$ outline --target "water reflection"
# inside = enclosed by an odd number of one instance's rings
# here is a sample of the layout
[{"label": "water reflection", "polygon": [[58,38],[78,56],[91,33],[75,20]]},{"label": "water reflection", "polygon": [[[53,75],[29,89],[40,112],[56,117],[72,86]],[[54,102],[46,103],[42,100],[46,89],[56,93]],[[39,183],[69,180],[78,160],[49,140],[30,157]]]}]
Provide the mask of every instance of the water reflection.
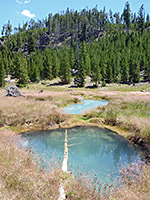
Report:
[{"label": "water reflection", "polygon": [[40,157],[41,157],[44,162],[44,166],[47,171],[50,166],[50,164],[49,163],[54,161],[60,163],[61,163],[62,159],[63,159],[64,147],[64,133],[65,132],[56,130],[54,131],[41,131],[26,133],[22,134],[21,146],[24,148],[30,148],[33,153],[34,151],[34,154]]},{"label": "water reflection", "polygon": [[[136,147],[127,141],[127,140],[113,132],[106,129],[101,129],[94,127],[81,127],[77,128],[73,128],[68,131],[68,138],[69,144],[77,144],[69,147],[69,161],[71,165],[70,169],[76,172],[79,166],[82,172],[91,171],[91,174],[96,174],[100,177],[110,173],[113,177],[119,175],[119,165],[126,166],[131,163],[142,159],[142,153],[139,148]],[[105,179],[103,176],[103,180]]]},{"label": "water reflection", "polygon": [[[91,175],[96,173],[99,178],[104,181],[108,181],[106,175],[113,175],[113,178],[119,175],[119,165],[129,165],[130,163],[137,162],[137,160],[142,160],[143,154],[141,150],[130,143],[122,137],[111,131],[106,129],[102,129],[95,127],[76,127],[74,128],[68,129],[68,135],[69,157],[69,169],[76,172],[80,166],[81,171],[86,173],[87,170]],[[40,155],[44,161],[45,166],[46,168],[48,162],[54,157],[54,158],[62,161],[64,152],[64,148],[65,130],[60,128],[59,130],[49,131],[41,131],[23,134],[22,139],[23,137],[22,144],[26,142],[26,146],[31,148],[34,153]]]}]

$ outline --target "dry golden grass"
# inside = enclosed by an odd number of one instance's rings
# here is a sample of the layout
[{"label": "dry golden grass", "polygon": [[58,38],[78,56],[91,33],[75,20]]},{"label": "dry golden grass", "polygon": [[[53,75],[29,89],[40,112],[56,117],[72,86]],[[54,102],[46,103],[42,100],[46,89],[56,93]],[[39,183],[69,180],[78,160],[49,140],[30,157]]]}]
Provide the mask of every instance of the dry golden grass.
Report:
[{"label": "dry golden grass", "polygon": [[131,168],[125,169],[123,168],[120,174],[121,178],[122,178],[119,186],[108,185],[107,183],[103,185],[95,186],[97,185],[90,180],[86,179],[86,177],[78,177],[76,180],[74,179],[69,180],[66,184],[66,189],[67,199],[70,200],[82,199],[83,200],[149,200],[150,194],[150,166],[141,164],[142,165],[133,165],[129,167]]},{"label": "dry golden grass", "polygon": [[68,200],[75,200],[79,199],[86,200],[99,200],[106,199],[105,197],[98,192],[96,191],[94,187],[93,187],[89,184],[88,180],[80,178],[79,177],[76,181],[75,179],[71,181],[67,184],[66,185],[66,192],[67,190],[66,195]]},{"label": "dry golden grass", "polygon": [[56,171],[58,170],[53,171],[51,174],[46,174],[41,170],[37,170],[36,166],[33,162],[30,156],[29,152],[23,152],[15,147],[12,141],[15,139],[14,134],[13,137],[11,132],[7,130],[8,131],[0,131],[0,199],[2,200],[6,199],[11,200],[35,200],[40,199],[38,200],[44,199],[42,200],[51,199],[58,199],[59,193],[59,178],[58,180],[59,172]]},{"label": "dry golden grass", "polygon": [[20,98],[4,97],[0,97],[0,126],[23,126],[23,125],[29,128],[35,128],[33,127],[42,128],[48,128],[56,124],[63,122],[68,118],[65,114],[62,114],[61,109],[56,105],[55,105],[53,100],[45,100],[43,101],[35,99],[35,97],[33,98],[19,97]]},{"label": "dry golden grass", "polygon": [[138,174],[137,170],[139,170],[139,166],[129,169],[125,170],[123,169],[121,174],[123,178],[122,181],[124,184],[123,186],[116,188],[110,199],[120,200],[149,200],[150,196],[150,166],[148,165],[146,166],[142,166],[140,170],[142,173],[142,175]]}]

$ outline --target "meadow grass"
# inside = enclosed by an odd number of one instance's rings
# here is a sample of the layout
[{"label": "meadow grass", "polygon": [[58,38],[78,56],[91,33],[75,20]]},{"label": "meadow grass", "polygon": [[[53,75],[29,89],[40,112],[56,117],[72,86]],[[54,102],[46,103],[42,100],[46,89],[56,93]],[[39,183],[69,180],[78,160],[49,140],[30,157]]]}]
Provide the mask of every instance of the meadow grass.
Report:
[{"label": "meadow grass", "polygon": [[82,116],[86,119],[97,118],[102,118],[104,123],[107,124],[112,125],[112,126],[116,125],[122,128],[131,132],[133,132],[131,136],[135,135],[136,137],[140,137],[147,141],[149,144],[150,134],[150,101],[144,100],[127,101],[125,100],[116,100],[104,107],[100,107],[95,111],[91,111],[93,112],[84,115]]},{"label": "meadow grass", "polygon": [[134,92],[138,91],[145,92],[150,92],[150,83],[147,83],[143,84],[135,84],[135,86],[131,85],[121,84],[107,84],[107,85],[106,87],[102,87],[101,90],[108,91],[113,91],[128,92]]},{"label": "meadow grass", "polygon": [[47,128],[52,126],[56,124],[58,125],[62,122],[63,122],[68,118],[67,115],[63,114],[60,108],[62,103],[63,104],[65,103],[63,102],[69,103],[76,100],[71,100],[67,98],[64,101],[62,100],[55,101],[56,98],[50,97],[34,97],[30,96],[26,98],[24,97],[17,98],[7,97],[1,97],[0,110],[0,126],[9,126],[13,127],[20,126],[28,126],[42,128]]}]

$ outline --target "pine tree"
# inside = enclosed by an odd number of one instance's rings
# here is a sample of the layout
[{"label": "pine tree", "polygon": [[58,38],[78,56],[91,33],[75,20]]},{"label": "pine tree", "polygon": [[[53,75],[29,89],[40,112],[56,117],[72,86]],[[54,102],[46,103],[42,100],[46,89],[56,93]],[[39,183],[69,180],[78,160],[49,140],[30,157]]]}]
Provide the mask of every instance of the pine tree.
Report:
[{"label": "pine tree", "polygon": [[34,51],[35,51],[35,44],[36,46],[35,42],[36,43],[34,35],[34,31],[29,31],[28,34],[28,50],[29,54]]},{"label": "pine tree", "polygon": [[144,69],[144,79],[145,81],[149,81],[150,83],[150,58],[148,58],[148,60],[146,62]]},{"label": "pine tree", "polygon": [[99,63],[99,59],[95,56],[94,56],[91,61],[92,65],[91,72],[91,81],[94,82],[95,86],[97,87],[101,80],[101,76]]},{"label": "pine tree", "polygon": [[143,32],[144,28],[144,5],[142,4],[139,10],[138,15],[137,21],[139,30],[142,32]]},{"label": "pine tree", "polygon": [[113,24],[114,23],[113,14],[112,10],[110,8],[109,14],[110,18],[110,22]]},{"label": "pine tree", "polygon": [[0,57],[0,87],[4,87],[6,83],[5,78],[6,73],[5,72],[4,66],[1,55]]},{"label": "pine tree", "polygon": [[120,54],[118,51],[116,58],[116,62],[115,66],[116,70],[116,77],[114,77],[115,82],[120,82],[121,78],[120,69]]},{"label": "pine tree", "polygon": [[52,57],[52,74],[53,78],[56,78],[59,74],[60,68],[60,64],[59,59],[57,55],[57,53],[55,50]]},{"label": "pine tree", "polygon": [[9,68],[8,70],[9,65],[8,60],[9,52],[9,48],[6,46],[5,45],[2,49],[2,55],[4,67],[6,72],[8,72]]},{"label": "pine tree", "polygon": [[12,24],[11,26],[10,21],[8,21],[8,23],[3,26],[2,31],[2,35],[6,34],[5,35],[9,40],[10,38],[10,37],[12,30]]},{"label": "pine tree", "polygon": [[12,37],[11,35],[10,41],[11,45],[11,49],[14,49],[12,50],[16,49],[17,45],[16,36],[14,34]]},{"label": "pine tree", "polygon": [[14,73],[14,77],[18,79],[17,84],[19,87],[23,87],[26,86],[28,79],[29,79],[27,69],[27,63],[25,58],[23,58],[23,56],[21,54],[17,55],[16,53],[14,61],[14,69],[15,69]]},{"label": "pine tree", "polygon": [[85,18],[83,23],[82,30],[82,41],[86,41],[87,39],[87,23]]},{"label": "pine tree", "polygon": [[126,2],[125,7],[123,13],[124,22],[126,23],[127,29],[128,34],[129,34],[129,30],[130,24],[131,23],[130,20],[131,15],[130,12],[130,7],[129,2]]},{"label": "pine tree", "polygon": [[85,41],[84,41],[81,46],[80,59],[84,59],[83,60],[85,67],[86,75],[89,75],[91,70],[91,63],[89,55],[87,51],[87,49]]},{"label": "pine tree", "polygon": [[66,84],[70,83],[71,79],[70,65],[69,58],[67,50],[64,50],[63,56],[61,64],[60,73],[60,77],[63,84]]},{"label": "pine tree", "polygon": [[81,45],[80,52],[80,61],[78,71],[77,81],[77,85],[80,87],[84,87],[85,83],[85,79],[87,74],[89,71],[91,66],[90,65],[87,52],[86,47],[86,45],[84,41]]},{"label": "pine tree", "polygon": [[109,64],[107,64],[106,71],[106,79],[108,83],[114,82],[113,81],[113,77],[112,66]]},{"label": "pine tree", "polygon": [[121,80],[123,83],[127,83],[129,80],[129,65],[128,61],[127,56],[128,55],[124,54],[123,53],[122,58],[120,63],[121,67],[121,72],[120,70],[121,74]]},{"label": "pine tree", "polygon": [[47,25],[48,29],[48,34],[51,35],[52,23],[52,14],[49,14],[48,19]]},{"label": "pine tree", "polygon": [[150,18],[149,13],[148,15],[147,13],[145,26],[146,28],[150,26]]},{"label": "pine tree", "polygon": [[119,24],[120,22],[120,18],[119,13],[116,12],[114,15],[114,16],[116,19],[116,24]]},{"label": "pine tree", "polygon": [[42,52],[39,50],[38,50],[35,56],[34,61],[36,65],[37,69],[38,67],[39,74],[38,78],[40,79],[44,79],[43,74],[44,67],[43,64],[43,52]]},{"label": "pine tree", "polygon": [[132,56],[131,54],[130,64],[129,68],[130,74],[130,82],[133,83],[138,83],[140,79],[140,66],[138,58],[134,53]]},{"label": "pine tree", "polygon": [[76,69],[76,62],[75,57],[75,53],[73,48],[71,48],[70,53],[70,65],[71,69]]},{"label": "pine tree", "polygon": [[46,79],[52,79],[52,61],[50,52],[49,52],[47,48],[45,51],[45,54],[43,60],[43,77]]},{"label": "pine tree", "polygon": [[33,82],[34,82],[38,79],[36,78],[40,78],[40,73],[38,68],[35,62],[34,63],[33,54],[30,58],[29,65],[29,70],[28,71],[30,72],[28,72],[30,80]]}]

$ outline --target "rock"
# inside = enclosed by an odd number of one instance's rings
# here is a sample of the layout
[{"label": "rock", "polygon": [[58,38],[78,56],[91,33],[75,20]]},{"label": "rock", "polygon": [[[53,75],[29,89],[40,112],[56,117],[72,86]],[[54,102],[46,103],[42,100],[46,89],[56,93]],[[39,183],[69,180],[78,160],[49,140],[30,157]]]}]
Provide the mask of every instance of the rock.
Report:
[{"label": "rock", "polygon": [[78,74],[78,70],[72,69],[71,72],[72,76],[76,76]]},{"label": "rock", "polygon": [[39,93],[43,93],[43,90],[40,90]]},{"label": "rock", "polygon": [[25,96],[23,95],[22,95],[18,88],[15,86],[9,86],[11,87],[6,87],[5,90],[7,91],[7,95],[5,96],[10,96],[14,97]]},{"label": "rock", "polygon": [[47,33],[44,33],[44,34],[40,36],[40,45],[48,45],[50,41],[51,38],[50,37]]}]

